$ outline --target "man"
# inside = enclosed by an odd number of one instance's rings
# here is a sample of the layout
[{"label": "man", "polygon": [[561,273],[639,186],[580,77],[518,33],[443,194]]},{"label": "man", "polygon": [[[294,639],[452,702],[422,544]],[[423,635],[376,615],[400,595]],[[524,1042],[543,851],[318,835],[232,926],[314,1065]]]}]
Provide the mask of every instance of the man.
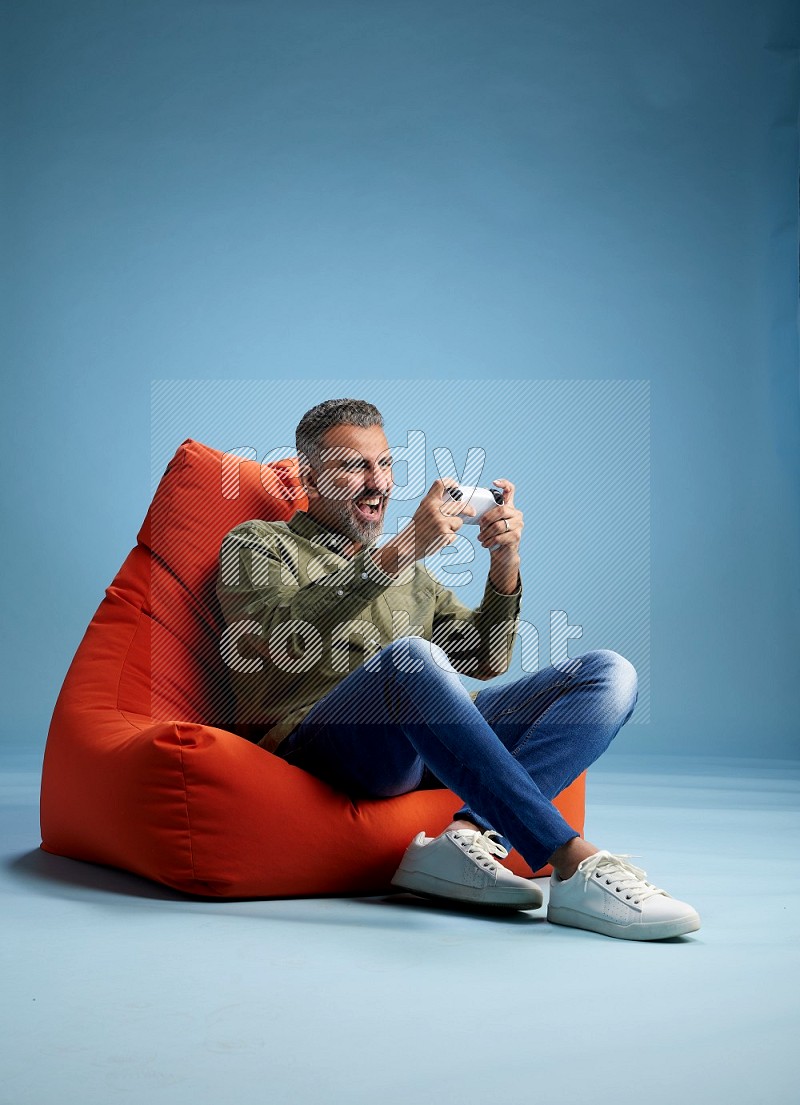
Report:
[{"label": "man", "polygon": [[267,726],[260,745],[354,796],[394,796],[438,780],[466,801],[449,826],[434,839],[421,832],[411,841],[392,882],[404,890],[478,905],[531,909],[543,904],[536,880],[518,877],[500,863],[513,843],[534,871],[548,861],[553,867],[547,916],[550,921],[629,939],[660,939],[698,930],[701,921],[693,908],[646,881],[645,871],[581,838],[556,809],[551,800],[600,756],[633,712],[638,692],[635,668],[618,653],[602,649],[504,684],[468,693],[459,676],[465,673],[486,682],[508,668],[517,630],[522,590],[519,547],[524,523],[509,479],[495,479],[504,500],[481,518],[478,541],[489,552],[490,566],[481,605],[472,611],[426,571],[421,559],[453,542],[474,507],[445,497],[453,479],[434,480],[406,528],[378,548],[393,482],[391,456],[379,410],[362,399],[325,401],[304,414],[297,428],[297,448],[309,507],[284,523],[253,520],[236,527],[223,541],[217,591],[228,627],[236,630],[227,647],[240,721]]}]

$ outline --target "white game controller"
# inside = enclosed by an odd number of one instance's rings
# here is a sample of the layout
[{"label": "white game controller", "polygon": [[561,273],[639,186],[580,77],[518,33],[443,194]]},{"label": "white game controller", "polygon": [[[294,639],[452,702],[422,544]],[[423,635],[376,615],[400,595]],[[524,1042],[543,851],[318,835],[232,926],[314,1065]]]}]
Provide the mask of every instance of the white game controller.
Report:
[{"label": "white game controller", "polygon": [[503,494],[501,490],[493,488],[489,489],[465,485],[459,485],[445,489],[444,501],[455,501],[460,502],[464,500],[476,509],[476,516],[460,515],[464,524],[470,524],[479,525],[484,514],[491,509],[504,502]]}]

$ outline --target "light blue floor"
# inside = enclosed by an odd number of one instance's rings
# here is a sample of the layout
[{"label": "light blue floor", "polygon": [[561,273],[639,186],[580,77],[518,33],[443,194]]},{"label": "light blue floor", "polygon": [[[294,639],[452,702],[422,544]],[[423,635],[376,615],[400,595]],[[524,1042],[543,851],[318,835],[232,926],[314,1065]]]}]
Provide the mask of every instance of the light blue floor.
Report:
[{"label": "light blue floor", "polygon": [[[2,1105],[107,1105],[111,1101],[163,1105],[256,1101],[277,1105],[433,1103],[437,1105],[616,1102],[674,1105],[798,1102],[798,994],[800,765],[788,762],[606,758],[588,776],[587,837],[612,851],[634,853],[652,881],[698,908],[704,927],[691,936],[655,943],[632,943],[548,925],[541,911],[494,918],[436,906],[412,897],[197,903],[127,875],[38,852],[38,755],[7,749],[2,766],[2,1072]],[[275,825],[275,848],[281,847],[281,826]]]}]

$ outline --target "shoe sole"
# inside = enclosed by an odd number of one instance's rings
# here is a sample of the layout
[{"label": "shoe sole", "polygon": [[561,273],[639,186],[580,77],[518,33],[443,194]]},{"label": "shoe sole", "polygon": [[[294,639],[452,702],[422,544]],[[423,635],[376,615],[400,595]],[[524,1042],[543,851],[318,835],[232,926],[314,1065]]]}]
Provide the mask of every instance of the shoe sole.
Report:
[{"label": "shoe sole", "polygon": [[416,872],[412,875],[399,872],[391,879],[391,885],[399,889],[435,899],[501,909],[531,910],[539,908],[543,903],[543,893],[536,887],[534,891],[512,888],[505,890],[494,889],[485,891],[459,884],[450,883],[421,872]]},{"label": "shoe sole", "polygon": [[699,930],[701,924],[699,916],[694,913],[679,918],[647,923],[636,923],[624,926],[586,915],[577,911],[562,907],[548,907],[547,920],[553,923],[596,932],[611,937],[632,940],[658,940],[682,935]]}]

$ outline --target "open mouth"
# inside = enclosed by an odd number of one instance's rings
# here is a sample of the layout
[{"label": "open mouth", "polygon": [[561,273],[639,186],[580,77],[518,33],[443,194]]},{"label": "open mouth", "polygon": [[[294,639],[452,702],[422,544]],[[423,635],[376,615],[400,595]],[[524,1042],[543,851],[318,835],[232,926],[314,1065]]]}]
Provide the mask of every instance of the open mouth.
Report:
[{"label": "open mouth", "polygon": [[355,511],[359,518],[368,522],[374,522],[380,518],[383,507],[383,500],[377,497],[373,497],[363,500],[353,500],[353,506]]}]

